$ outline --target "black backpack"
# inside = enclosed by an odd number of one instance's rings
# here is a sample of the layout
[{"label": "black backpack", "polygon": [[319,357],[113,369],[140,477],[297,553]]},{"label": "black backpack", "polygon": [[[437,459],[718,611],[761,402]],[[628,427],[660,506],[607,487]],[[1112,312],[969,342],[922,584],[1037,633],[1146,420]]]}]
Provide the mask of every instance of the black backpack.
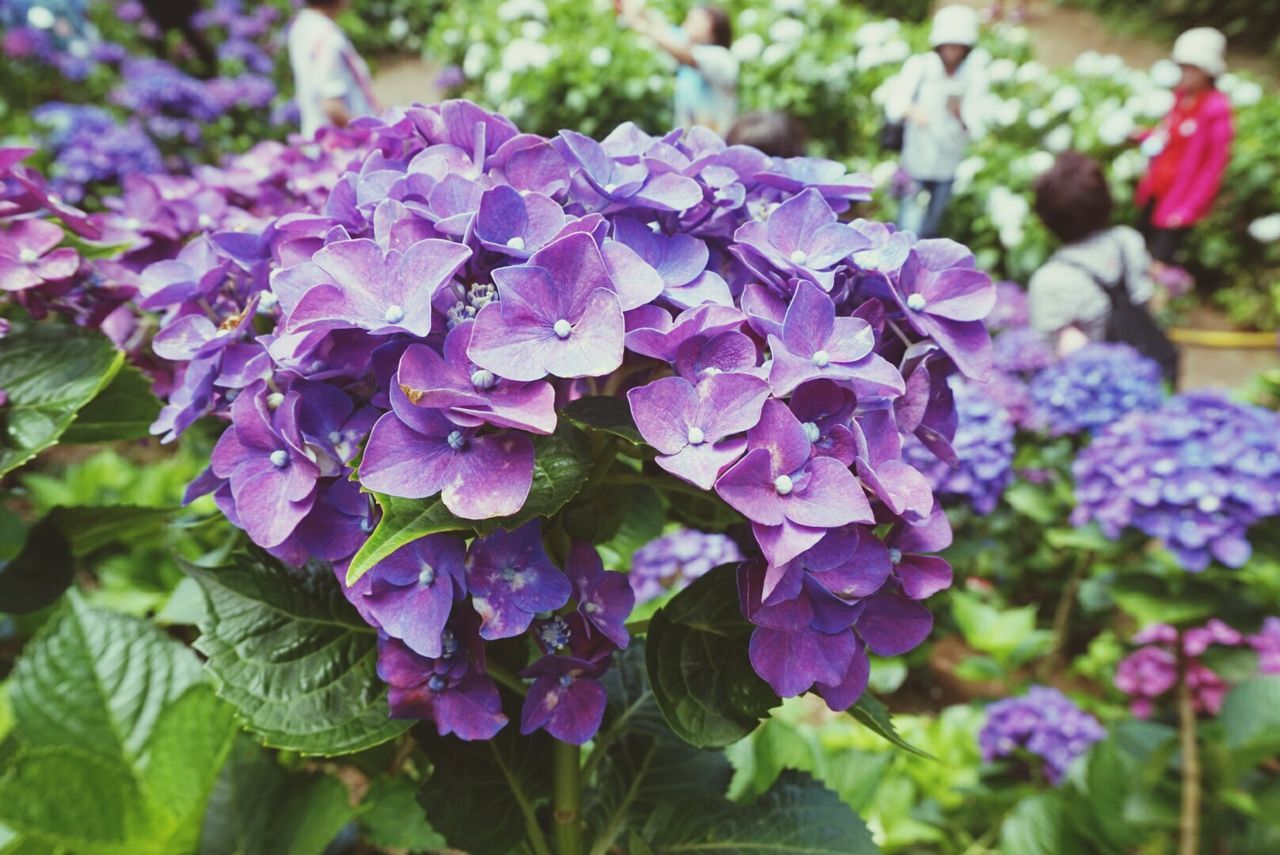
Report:
[{"label": "black backpack", "polygon": [[1128,285],[1128,266],[1121,246],[1121,274],[1118,282],[1108,283],[1099,278],[1093,271],[1081,265],[1070,262],[1065,262],[1087,274],[1109,298],[1111,306],[1105,329],[1105,341],[1127,344],[1154,361],[1160,366],[1164,379],[1176,388],[1180,353],[1144,306],[1132,302]]}]

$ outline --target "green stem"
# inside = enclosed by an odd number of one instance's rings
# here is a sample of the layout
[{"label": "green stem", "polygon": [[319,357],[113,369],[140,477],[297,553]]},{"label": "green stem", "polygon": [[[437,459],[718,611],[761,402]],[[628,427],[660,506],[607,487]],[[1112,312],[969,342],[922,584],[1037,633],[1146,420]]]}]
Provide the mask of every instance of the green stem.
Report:
[{"label": "green stem", "polygon": [[581,811],[582,782],[581,777],[581,752],[580,747],[557,740],[553,743],[553,809],[554,831],[557,855],[583,855],[583,837]]},{"label": "green stem", "polygon": [[598,454],[595,464],[584,489],[590,489],[598,486],[604,481],[616,459],[619,442],[618,437],[610,437],[603,445]]},{"label": "green stem", "polygon": [[518,676],[491,659],[488,659],[485,664],[485,670],[494,680],[522,697],[527,695],[528,687]]},{"label": "green stem", "polygon": [[1179,820],[1179,855],[1197,855],[1199,847],[1201,796],[1200,762],[1196,730],[1196,716],[1193,704],[1192,691],[1188,679],[1188,658],[1184,649],[1183,633],[1179,632],[1177,640],[1178,683],[1176,689],[1177,718],[1181,753],[1181,802]]},{"label": "green stem", "polygon": [[1064,662],[1070,631],[1069,623],[1081,584],[1088,574],[1095,559],[1095,552],[1087,551],[1079,559],[1056,607],[1052,627],[1054,646],[1048,657],[1043,661],[1040,671],[1041,679],[1047,679],[1060,671]]}]

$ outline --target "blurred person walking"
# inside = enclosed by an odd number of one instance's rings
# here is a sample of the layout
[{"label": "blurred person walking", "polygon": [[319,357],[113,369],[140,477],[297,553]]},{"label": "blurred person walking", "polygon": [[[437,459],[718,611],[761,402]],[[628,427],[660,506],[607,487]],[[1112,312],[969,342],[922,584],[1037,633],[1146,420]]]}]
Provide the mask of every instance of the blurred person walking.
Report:
[{"label": "blurred person walking", "polygon": [[294,79],[303,136],[310,138],[321,128],[328,126],[345,127],[352,119],[377,112],[369,69],[334,19],[346,8],[348,0],[306,0],[306,6],[298,13],[288,32],[288,48]]},{"label": "blurred person walking", "polygon": [[1209,214],[1230,158],[1234,129],[1229,98],[1216,87],[1216,79],[1226,71],[1224,35],[1215,29],[1204,27],[1185,31],[1175,42],[1172,58],[1181,67],[1181,78],[1174,91],[1175,103],[1158,127],[1138,135],[1144,153],[1150,157],[1149,168],[1139,184],[1135,200],[1141,211],[1141,227],[1153,257],[1161,263],[1172,264],[1190,228]]},{"label": "blurred person walking", "polygon": [[615,9],[621,22],[636,32],[648,36],[679,63],[675,81],[674,108],[675,126],[683,128],[704,126],[724,136],[733,125],[737,112],[737,86],[739,64],[729,49],[732,42],[732,27],[727,11],[715,5],[699,5],[690,10],[681,26],[675,27],[644,5],[643,0],[615,0]]},{"label": "blurred person walking", "polygon": [[[984,133],[981,111],[987,83],[984,69],[970,57],[979,37],[978,13],[965,6],[949,6],[938,10],[933,19],[930,35],[931,52],[911,56],[890,85],[885,107],[887,130],[901,126],[901,155],[899,163],[904,180],[900,182],[901,205],[898,226],[923,238],[936,237],[951,196],[955,173],[971,141]],[[882,132],[882,144],[894,147],[886,138],[891,135]]]},{"label": "blurred person walking", "polygon": [[1053,166],[1035,181],[1035,211],[1061,245],[1029,281],[1030,324],[1049,338],[1060,357],[1094,340],[1127,343],[1160,364],[1167,380],[1175,381],[1179,354],[1151,317],[1147,304],[1157,292],[1150,274],[1151,260],[1142,235],[1130,226],[1112,224],[1113,201],[1104,172],[1098,162],[1079,152],[1067,151],[1058,156]]}]

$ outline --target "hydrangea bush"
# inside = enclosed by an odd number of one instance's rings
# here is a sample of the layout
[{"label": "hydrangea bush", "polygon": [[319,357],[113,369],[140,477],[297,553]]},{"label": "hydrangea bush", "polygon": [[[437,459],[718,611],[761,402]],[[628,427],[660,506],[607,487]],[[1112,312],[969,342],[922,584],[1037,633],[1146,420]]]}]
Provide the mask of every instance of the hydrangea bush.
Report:
[{"label": "hydrangea bush", "polygon": [[1043,686],[1032,686],[1025,695],[1001,700],[987,707],[987,719],[978,736],[983,758],[988,763],[1002,758],[1015,759],[1024,753],[1032,756],[1040,765],[1038,770],[1054,785],[1061,782],[1071,764],[1088,750],[1089,746],[1105,737],[1106,731],[1097,719],[1077,706],[1059,690]]}]

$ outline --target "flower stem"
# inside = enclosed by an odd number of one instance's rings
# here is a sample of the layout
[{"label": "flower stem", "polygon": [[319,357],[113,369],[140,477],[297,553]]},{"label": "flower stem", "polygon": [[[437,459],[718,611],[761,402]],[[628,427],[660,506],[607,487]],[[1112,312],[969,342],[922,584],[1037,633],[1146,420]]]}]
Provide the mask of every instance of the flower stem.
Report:
[{"label": "flower stem", "polygon": [[1201,793],[1200,766],[1196,730],[1196,716],[1193,704],[1192,690],[1187,677],[1188,663],[1181,631],[1177,639],[1178,682],[1176,703],[1181,754],[1181,805],[1179,819],[1179,855],[1198,855]]},{"label": "flower stem", "polygon": [[485,662],[485,670],[495,681],[511,690],[522,697],[527,695],[528,687],[521,679],[503,666],[490,659]]},{"label": "flower stem", "polygon": [[556,740],[553,744],[553,809],[554,831],[557,855],[581,855],[583,848],[582,822],[580,813],[581,803],[581,754],[579,746]]},{"label": "flower stem", "polygon": [[1055,610],[1052,627],[1054,645],[1049,655],[1043,662],[1041,669],[1042,678],[1046,678],[1060,671],[1064,660],[1068,641],[1070,620],[1081,584],[1089,572],[1095,557],[1094,551],[1087,551],[1078,561],[1065,587]]}]

